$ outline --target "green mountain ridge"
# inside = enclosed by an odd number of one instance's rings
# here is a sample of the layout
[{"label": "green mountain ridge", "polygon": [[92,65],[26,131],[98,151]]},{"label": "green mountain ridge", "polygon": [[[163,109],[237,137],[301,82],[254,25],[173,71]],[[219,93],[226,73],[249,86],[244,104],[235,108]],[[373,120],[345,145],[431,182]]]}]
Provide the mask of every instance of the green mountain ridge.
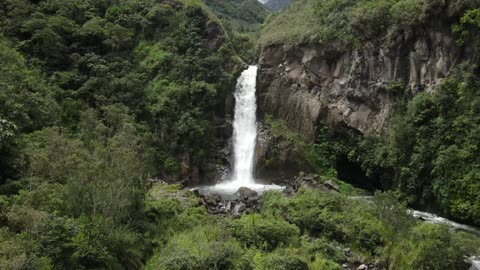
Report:
[{"label": "green mountain ridge", "polygon": [[263,23],[269,12],[264,8],[262,4],[255,0],[243,0],[239,1],[231,0],[206,0],[205,2],[208,8],[218,17],[223,20],[223,24],[232,24],[233,30],[243,33],[253,33],[257,31]]},{"label": "green mountain ridge", "polygon": [[153,248],[147,235],[155,231],[144,211],[144,199],[151,177],[198,182],[219,159],[218,154],[225,138],[218,125],[228,109],[225,102],[243,64],[219,21],[198,1],[41,1],[12,0],[0,3],[0,89],[0,227],[0,269],[141,269]]},{"label": "green mountain ridge", "polygon": [[269,0],[264,3],[264,4],[267,8],[273,11],[277,11],[277,12],[282,10],[286,7],[292,2],[294,1],[290,0]]}]

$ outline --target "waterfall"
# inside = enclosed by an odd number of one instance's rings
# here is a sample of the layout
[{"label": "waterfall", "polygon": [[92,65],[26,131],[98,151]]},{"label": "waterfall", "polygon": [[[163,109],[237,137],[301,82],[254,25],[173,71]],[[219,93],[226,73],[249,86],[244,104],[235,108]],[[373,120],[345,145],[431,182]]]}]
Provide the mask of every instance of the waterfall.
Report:
[{"label": "waterfall", "polygon": [[223,194],[232,194],[237,191],[240,187],[246,187],[257,191],[259,194],[267,190],[283,190],[284,187],[272,184],[268,185],[260,184],[255,183],[254,174],[253,176],[256,142],[257,137],[256,102],[256,86],[257,66],[249,66],[248,69],[244,70],[238,79],[234,94],[236,103],[235,104],[233,128],[233,165],[231,177],[214,186],[200,188],[200,192],[207,194],[213,192]]},{"label": "waterfall", "polygon": [[246,186],[254,183],[253,177],[254,157],[257,133],[256,112],[256,84],[257,66],[249,66],[249,68],[242,72],[241,76],[238,78],[234,96],[235,96],[235,110],[233,126],[233,149],[234,155],[232,181],[235,185]]}]

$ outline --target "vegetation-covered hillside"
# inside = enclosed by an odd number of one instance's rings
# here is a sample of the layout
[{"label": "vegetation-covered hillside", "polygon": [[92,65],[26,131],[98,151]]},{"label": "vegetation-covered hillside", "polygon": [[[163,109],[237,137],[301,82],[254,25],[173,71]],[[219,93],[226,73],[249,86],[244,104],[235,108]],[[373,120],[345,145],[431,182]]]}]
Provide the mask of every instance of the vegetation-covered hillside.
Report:
[{"label": "vegetation-covered hillside", "polygon": [[264,3],[267,8],[273,11],[280,11],[290,4],[293,1],[291,0],[268,0]]},{"label": "vegetation-covered hillside", "polygon": [[[413,34],[415,29],[420,29],[435,20],[439,23],[451,23],[459,19],[466,10],[477,8],[480,4],[475,0],[438,0],[433,1],[427,0],[349,0],[345,1],[327,0],[296,0],[282,12],[269,17],[268,21],[262,29],[260,37],[260,44],[265,45],[276,43],[292,43],[292,44],[338,40],[342,41],[348,44],[357,44],[364,41],[381,42],[389,42],[399,34],[405,34],[407,38]],[[442,19],[438,22],[439,15]]]},{"label": "vegetation-covered hillside", "polygon": [[243,33],[255,33],[263,23],[269,12],[261,3],[256,0],[205,0],[206,4],[209,8],[217,17],[221,19],[224,25],[230,25],[236,31]]},{"label": "vegetation-covered hillside", "polygon": [[160,243],[159,248],[148,264],[146,269],[244,269],[275,270],[341,270],[344,263],[356,268],[364,262],[372,262],[369,269],[411,270],[426,269],[465,269],[469,266],[464,260],[464,254],[474,254],[478,252],[480,238],[461,232],[452,232],[446,226],[421,223],[407,214],[405,206],[399,203],[392,194],[377,194],[373,202],[350,198],[343,195],[315,190],[302,189],[292,197],[288,198],[278,192],[268,192],[263,196],[259,211],[236,218],[208,215],[203,207],[195,206],[195,196],[183,190],[183,195],[190,200],[182,198],[174,187],[156,186],[153,190],[158,194],[169,194],[158,200],[151,200],[149,211],[167,229],[158,241],[168,239],[165,244]]},{"label": "vegetation-covered hillside", "polygon": [[47,0],[43,1],[11,0],[0,2],[0,269],[68,269],[119,268],[140,269],[152,249],[151,240],[158,231],[145,214],[143,201],[151,177],[198,182],[216,162],[217,149],[224,139],[218,130],[219,118],[225,116],[225,101],[243,65],[218,20],[197,1],[72,1]]}]

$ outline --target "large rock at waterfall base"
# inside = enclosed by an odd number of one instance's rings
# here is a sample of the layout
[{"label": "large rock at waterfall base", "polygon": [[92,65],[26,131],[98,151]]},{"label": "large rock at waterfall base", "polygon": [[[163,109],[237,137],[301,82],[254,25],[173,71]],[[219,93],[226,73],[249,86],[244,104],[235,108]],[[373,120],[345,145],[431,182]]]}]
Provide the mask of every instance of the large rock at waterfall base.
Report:
[{"label": "large rock at waterfall base", "polygon": [[340,191],[339,186],[332,181],[333,180],[329,180],[324,183],[324,184],[328,189],[333,190],[338,192]]},{"label": "large rock at waterfall base", "polygon": [[211,207],[215,207],[220,203],[222,199],[220,194],[215,193],[204,197],[204,201],[206,205]]},{"label": "large rock at waterfall base", "polygon": [[356,269],[359,270],[368,270],[368,266],[364,264],[362,264]]},{"label": "large rock at waterfall base", "polygon": [[241,202],[236,205],[235,206],[233,210],[232,216],[236,218],[236,217],[240,217],[247,209],[247,205],[242,202]]},{"label": "large rock at waterfall base", "polygon": [[246,187],[240,187],[236,192],[235,194],[241,199],[249,199],[253,198],[258,197],[258,193],[255,191]]},{"label": "large rock at waterfall base", "polygon": [[200,193],[196,193],[202,200],[203,204],[207,209],[209,213],[213,214],[230,215],[235,218],[239,217],[245,213],[249,213],[254,212],[258,210],[259,196],[256,191],[250,189],[245,187],[240,187],[235,194],[235,198],[228,196],[224,198],[219,194],[216,193],[204,195]]}]

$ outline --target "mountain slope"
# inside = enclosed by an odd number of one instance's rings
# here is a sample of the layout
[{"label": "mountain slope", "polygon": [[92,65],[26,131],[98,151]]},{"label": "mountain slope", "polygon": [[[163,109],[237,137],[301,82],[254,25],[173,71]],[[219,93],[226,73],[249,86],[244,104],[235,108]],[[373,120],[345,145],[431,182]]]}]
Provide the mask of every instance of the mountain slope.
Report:
[{"label": "mountain slope", "polygon": [[303,41],[307,42],[311,39],[315,39],[318,27],[318,20],[314,12],[314,9],[316,1],[308,0],[298,0],[285,8],[282,12],[271,14],[260,31],[258,43],[262,46],[278,43],[295,43]]},{"label": "mountain slope", "polygon": [[259,29],[259,28],[264,21],[269,12],[262,4],[255,0],[204,0],[207,6],[218,18],[222,19],[224,23],[230,23],[235,31],[242,32],[252,33]]},{"label": "mountain slope", "polygon": [[273,11],[279,11],[283,9],[289,5],[292,1],[293,0],[267,0],[264,4],[267,8]]},{"label": "mountain slope", "polygon": [[0,180],[0,269],[141,269],[153,249],[154,238],[164,230],[146,214],[145,195],[152,182],[162,180],[189,183],[212,180],[226,161],[219,153],[230,134],[227,119],[237,75],[244,65],[232,48],[231,41],[219,21],[197,0],[153,1],[94,1],[86,0],[64,1],[35,1],[13,0],[0,2]]}]

